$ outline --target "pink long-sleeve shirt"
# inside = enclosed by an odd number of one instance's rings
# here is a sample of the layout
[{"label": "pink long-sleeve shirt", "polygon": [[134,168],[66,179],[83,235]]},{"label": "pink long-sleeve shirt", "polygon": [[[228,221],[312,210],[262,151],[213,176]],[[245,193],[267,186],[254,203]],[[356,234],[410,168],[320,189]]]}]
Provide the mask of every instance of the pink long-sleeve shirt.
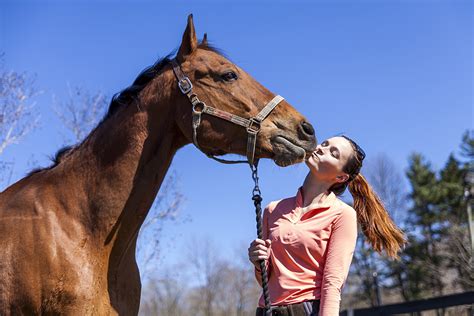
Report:
[{"label": "pink long-sleeve shirt", "polygon": [[[269,291],[272,305],[284,305],[298,303],[309,300],[320,299],[320,316],[332,316],[339,315],[339,307],[342,288],[347,277],[357,238],[357,224],[356,213],[354,209],[337,198],[334,193],[329,194],[325,199],[310,210],[303,214],[302,206],[303,200],[301,187],[296,196],[271,203],[265,208],[263,218],[263,238],[271,240],[269,260],[266,261],[269,275]],[[259,306],[264,307],[263,294],[259,301]],[[256,269],[256,276],[260,283],[260,272]]]}]

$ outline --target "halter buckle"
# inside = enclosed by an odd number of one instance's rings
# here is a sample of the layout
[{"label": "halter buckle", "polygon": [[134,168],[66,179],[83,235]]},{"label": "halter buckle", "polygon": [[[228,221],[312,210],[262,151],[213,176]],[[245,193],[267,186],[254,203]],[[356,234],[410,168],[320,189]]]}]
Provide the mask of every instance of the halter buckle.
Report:
[{"label": "halter buckle", "polygon": [[258,120],[254,118],[250,118],[250,122],[248,127],[246,128],[248,133],[255,134],[257,134],[259,131],[261,127],[261,122]]},{"label": "halter buckle", "polygon": [[187,94],[188,93],[192,90],[193,86],[189,78],[187,77],[185,77],[178,81],[178,85],[180,90],[183,94]]}]

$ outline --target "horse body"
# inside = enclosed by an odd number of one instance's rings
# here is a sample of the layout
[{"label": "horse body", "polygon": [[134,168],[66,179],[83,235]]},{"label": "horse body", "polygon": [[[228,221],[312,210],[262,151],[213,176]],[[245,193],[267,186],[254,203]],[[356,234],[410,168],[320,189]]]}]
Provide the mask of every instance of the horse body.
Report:
[{"label": "horse body", "polygon": [[[0,229],[2,236],[0,243],[3,252],[0,258],[0,276],[8,276],[0,281],[0,315],[7,311],[31,314],[58,313],[76,315],[118,314],[131,315],[138,313],[140,290],[140,280],[135,259],[135,244],[138,230],[142,223],[177,148],[171,148],[172,139],[152,139],[147,130],[146,115],[122,113],[121,116],[131,122],[121,121],[120,146],[102,138],[110,134],[97,130],[81,147],[64,158],[55,168],[35,173],[12,186],[0,195]],[[156,148],[161,154],[145,149],[153,141],[161,144]],[[123,153],[110,152],[112,148]],[[170,137],[170,132],[161,135]],[[153,123],[160,123],[159,117]],[[130,106],[129,111],[137,110]]]},{"label": "horse body", "polygon": [[[66,155],[56,167],[33,174],[12,186],[0,195],[0,213],[1,249],[7,249],[0,257],[0,276],[10,276],[0,282],[0,311],[16,310],[36,314],[51,313],[91,315],[113,314],[132,315],[138,312],[140,292],[140,280],[135,257],[135,249],[137,234],[175,152],[184,143],[167,130],[166,115],[157,116],[145,115],[135,107],[127,107],[117,114],[115,120],[105,121],[100,129],[95,130],[79,148]],[[143,96],[142,105],[148,103]]]},{"label": "horse body", "polygon": [[[107,116],[81,144],[61,155],[54,166],[31,174],[0,193],[0,315],[33,314],[100,315],[133,315],[138,313],[141,287],[135,251],[138,232],[152,204],[174,156],[178,149],[192,141],[190,102],[179,93],[171,67],[163,63],[144,84],[142,74],[131,87],[142,86],[119,106],[111,107]],[[177,57],[195,84],[195,90],[201,95],[205,95],[219,103],[223,109],[235,112],[243,116],[258,112],[257,105],[269,100],[272,94],[240,69],[212,50],[198,47],[191,16]],[[256,156],[271,158],[284,165],[302,160],[301,151],[310,153],[315,145],[315,134],[300,126],[305,119],[286,103],[272,113],[272,120],[264,123],[258,139]],[[245,154],[245,130],[213,118],[205,118],[199,135],[201,148],[215,154],[232,153]],[[216,78],[218,67],[237,71],[241,83],[221,83]],[[284,142],[274,136],[285,137]]]}]

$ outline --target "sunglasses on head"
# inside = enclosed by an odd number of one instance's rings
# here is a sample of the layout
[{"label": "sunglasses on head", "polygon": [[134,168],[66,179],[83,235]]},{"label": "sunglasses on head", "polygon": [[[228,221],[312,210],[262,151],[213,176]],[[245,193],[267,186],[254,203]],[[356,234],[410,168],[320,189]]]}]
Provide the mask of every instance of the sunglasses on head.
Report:
[{"label": "sunglasses on head", "polygon": [[356,151],[361,158],[361,161],[365,159],[366,155],[365,152],[355,141],[348,137],[344,135],[341,136],[343,137],[353,144],[353,147],[354,145]]}]

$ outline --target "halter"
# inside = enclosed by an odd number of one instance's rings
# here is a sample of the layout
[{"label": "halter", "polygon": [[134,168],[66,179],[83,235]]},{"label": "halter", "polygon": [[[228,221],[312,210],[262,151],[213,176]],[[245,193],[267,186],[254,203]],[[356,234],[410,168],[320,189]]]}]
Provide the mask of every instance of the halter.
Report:
[{"label": "halter", "polygon": [[[252,166],[259,162],[255,158],[255,151],[257,135],[260,130],[263,121],[271,112],[284,98],[278,95],[268,102],[262,110],[255,116],[248,119],[233,114],[207,105],[197,97],[197,95],[192,91],[193,86],[189,78],[184,74],[176,60],[172,58],[171,62],[173,67],[173,71],[178,81],[178,86],[182,94],[186,95],[192,105],[192,116],[193,138],[193,142],[195,146],[209,157],[222,163],[232,164],[235,163],[248,163]],[[247,149],[247,161],[243,160],[235,161],[227,160],[218,158],[211,154],[205,153],[198,144],[197,135],[197,131],[201,122],[201,117],[203,113],[223,119],[246,128],[248,134]]]}]

